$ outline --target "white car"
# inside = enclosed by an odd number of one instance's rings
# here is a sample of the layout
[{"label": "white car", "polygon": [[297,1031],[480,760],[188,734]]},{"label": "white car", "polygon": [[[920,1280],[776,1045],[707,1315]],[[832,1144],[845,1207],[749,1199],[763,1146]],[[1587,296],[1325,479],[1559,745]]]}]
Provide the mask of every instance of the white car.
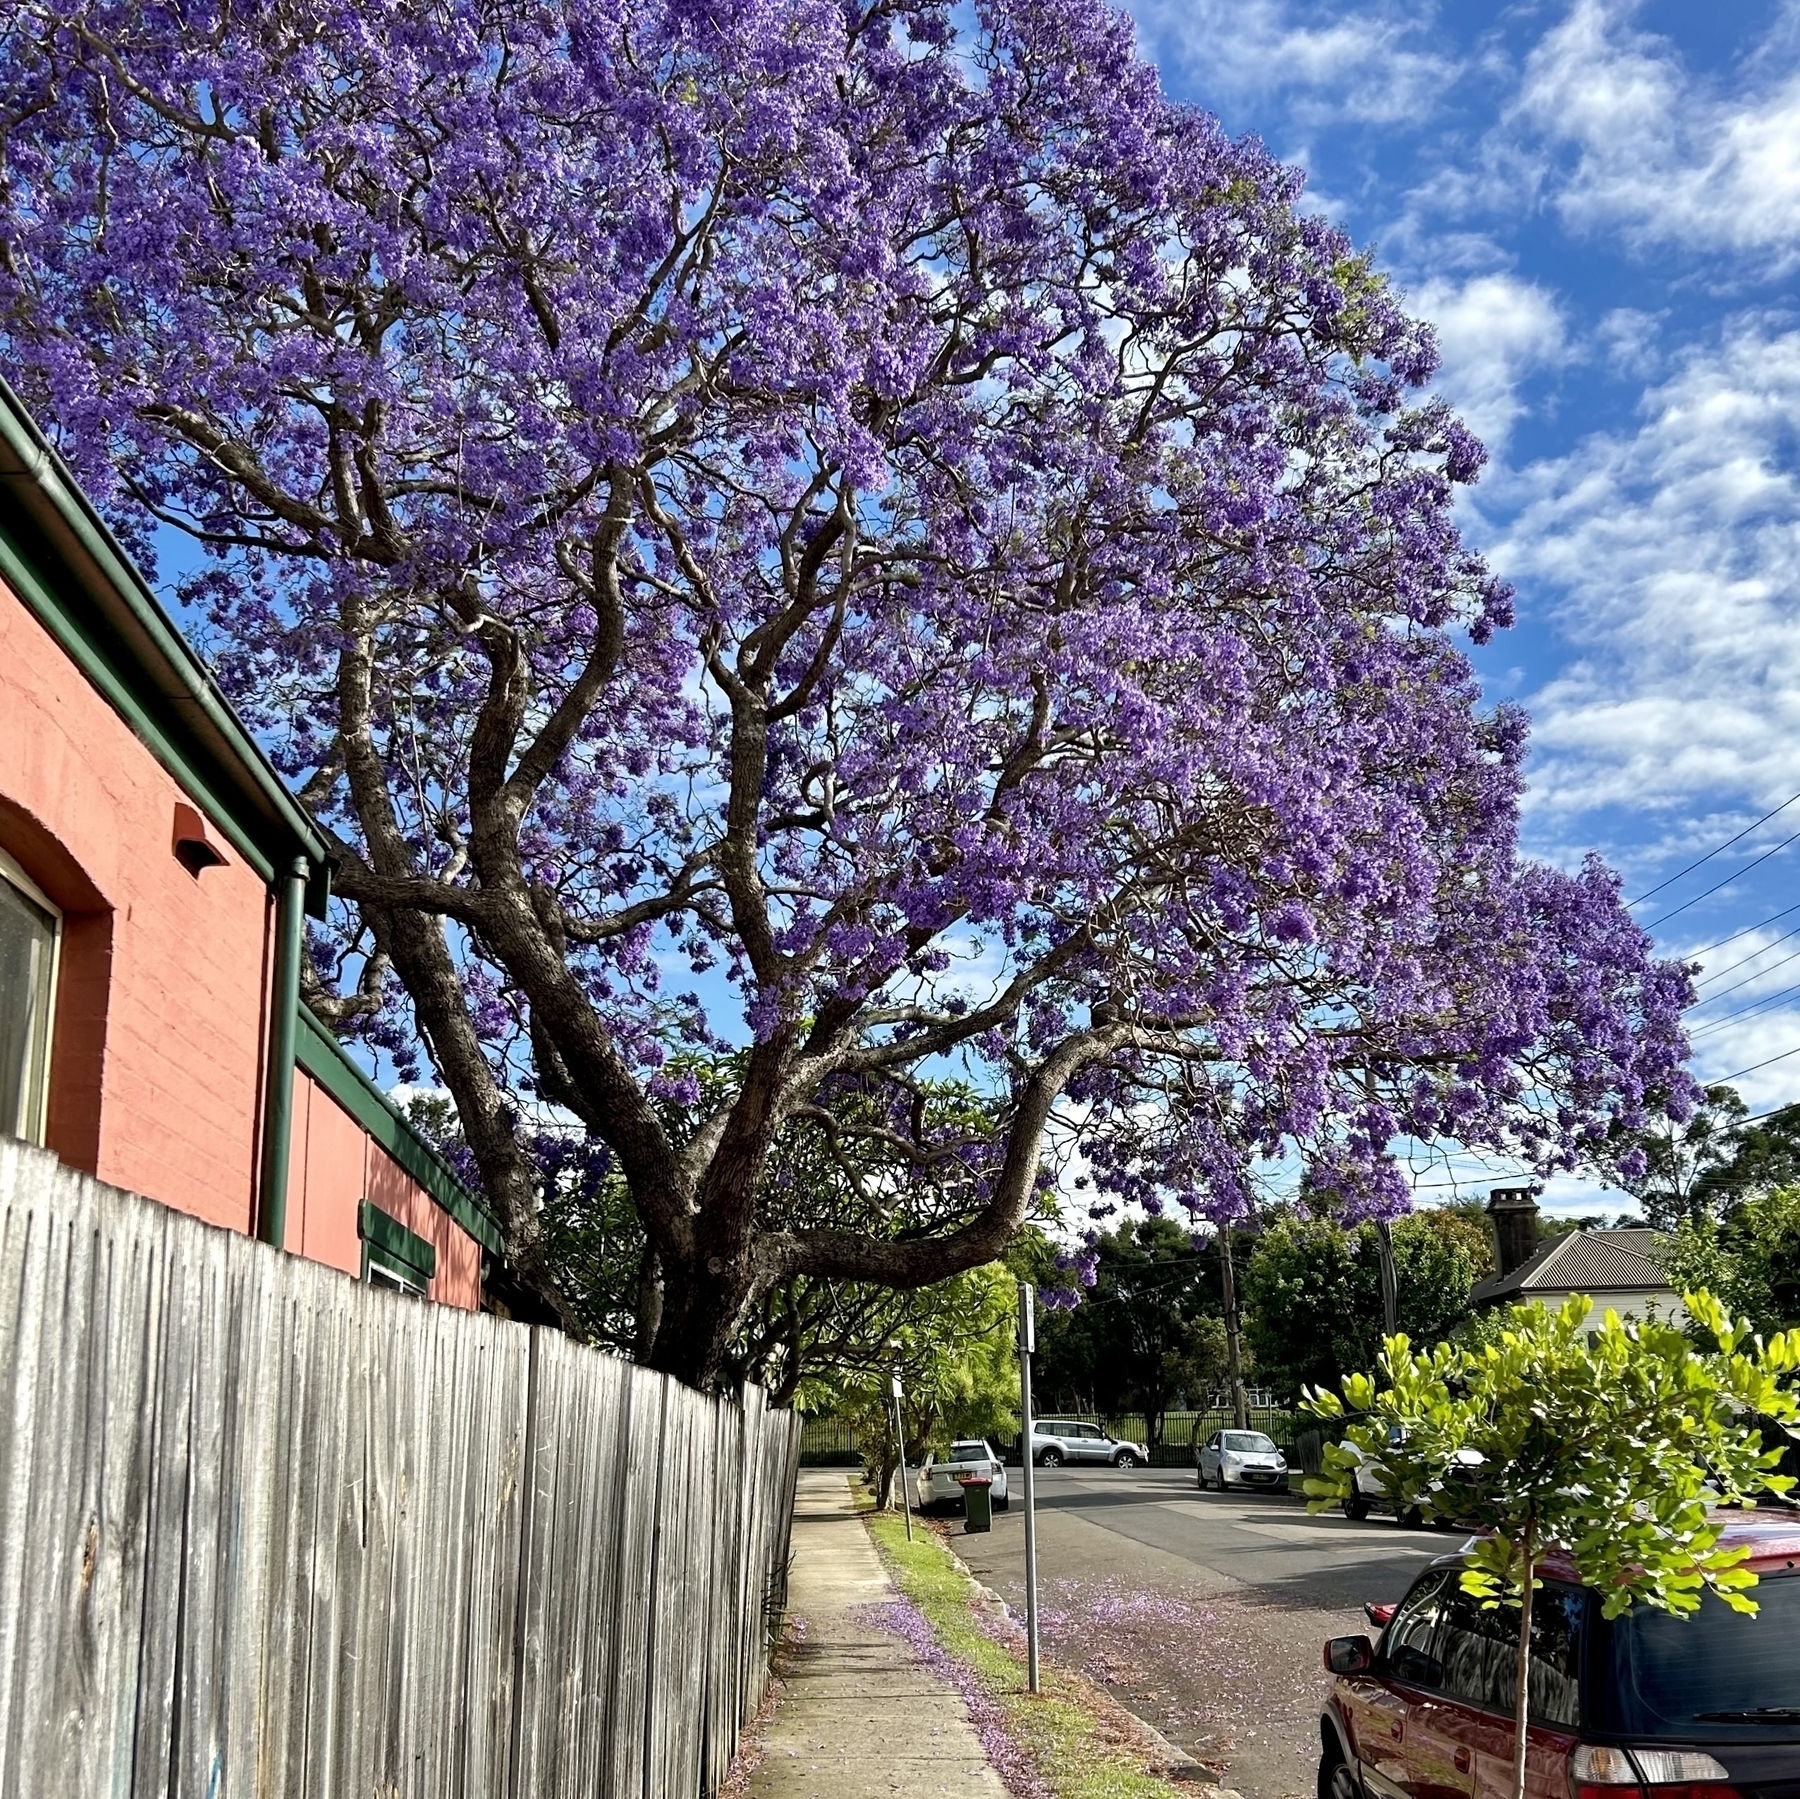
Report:
[{"label": "white car", "polygon": [[1108,1464],[1125,1470],[1148,1465],[1148,1451],[1143,1445],[1114,1438],[1095,1425],[1067,1420],[1041,1419],[1033,1421],[1032,1451],[1035,1464],[1052,1469],[1066,1464],[1081,1465]]},{"label": "white car", "polygon": [[[1341,1446],[1355,1461],[1352,1492],[1342,1503],[1344,1514],[1354,1520],[1365,1519],[1375,1505],[1382,1504],[1394,1508],[1396,1524],[1415,1528],[1424,1522],[1422,1512],[1417,1505],[1401,1510],[1387,1489],[1385,1472],[1381,1463],[1368,1457],[1353,1443],[1346,1441]],[[1475,1449],[1461,1449],[1455,1452],[1454,1461],[1464,1469],[1473,1469],[1482,1466],[1485,1458]],[[1388,1442],[1397,1445],[1405,1440],[1401,1426],[1390,1426]]]},{"label": "white car", "polygon": [[1214,1432],[1196,1451],[1197,1483],[1202,1490],[1214,1485],[1222,1493],[1233,1487],[1285,1491],[1289,1489],[1288,1467],[1283,1454],[1273,1440],[1261,1432],[1225,1429]]},{"label": "white car", "polygon": [[958,1476],[983,1475],[991,1479],[990,1496],[994,1509],[1007,1510],[1009,1505],[1006,1471],[1001,1457],[986,1440],[961,1440],[953,1443],[946,1456],[928,1458],[916,1476],[915,1491],[917,1509],[922,1513],[939,1508],[955,1508],[964,1504],[965,1496]]}]

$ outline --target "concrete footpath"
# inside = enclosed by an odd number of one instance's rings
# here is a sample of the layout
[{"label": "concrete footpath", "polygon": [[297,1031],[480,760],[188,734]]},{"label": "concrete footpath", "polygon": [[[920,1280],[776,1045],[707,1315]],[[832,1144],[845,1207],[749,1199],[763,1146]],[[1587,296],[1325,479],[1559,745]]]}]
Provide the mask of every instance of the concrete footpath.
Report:
[{"label": "concrete footpath", "polygon": [[862,1612],[898,1596],[852,1506],[848,1478],[842,1471],[803,1470],[799,1476],[789,1594],[790,1612],[803,1622],[804,1637],[782,1655],[785,1691],[763,1734],[763,1758],[748,1780],[751,1799],[847,1799],[899,1795],[909,1799],[1005,1799],[1006,1790],[988,1762],[960,1693],[922,1662],[910,1646]]}]

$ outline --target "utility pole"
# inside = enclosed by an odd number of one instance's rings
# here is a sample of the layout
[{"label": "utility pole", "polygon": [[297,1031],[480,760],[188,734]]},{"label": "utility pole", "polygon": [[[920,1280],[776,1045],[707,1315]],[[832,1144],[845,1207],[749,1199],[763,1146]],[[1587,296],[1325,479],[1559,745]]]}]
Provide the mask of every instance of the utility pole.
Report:
[{"label": "utility pole", "polygon": [[1235,1428],[1246,1431],[1249,1426],[1247,1398],[1242,1371],[1241,1327],[1231,1243],[1231,1226],[1227,1220],[1218,1225],[1221,1254],[1222,1295],[1225,1310],[1228,1374]]},{"label": "utility pole", "polygon": [[912,1542],[911,1514],[901,1406],[902,1384],[900,1372],[896,1367],[891,1376],[891,1389],[896,1437],[900,1489],[907,1541]]},{"label": "utility pole", "polygon": [[1398,1299],[1397,1272],[1394,1256],[1391,1221],[1385,1217],[1376,1221],[1379,1251],[1381,1292],[1385,1335],[1392,1336],[1397,1333],[1397,1303]]},{"label": "utility pole", "polygon": [[1035,1293],[1031,1283],[1019,1282],[1019,1346],[1021,1373],[1021,1428],[1025,1547],[1026,1617],[1028,1644],[1028,1690],[1036,1695],[1040,1689],[1038,1605],[1034,1494],[1033,1423],[1031,1376],[1031,1361],[1035,1348]]}]

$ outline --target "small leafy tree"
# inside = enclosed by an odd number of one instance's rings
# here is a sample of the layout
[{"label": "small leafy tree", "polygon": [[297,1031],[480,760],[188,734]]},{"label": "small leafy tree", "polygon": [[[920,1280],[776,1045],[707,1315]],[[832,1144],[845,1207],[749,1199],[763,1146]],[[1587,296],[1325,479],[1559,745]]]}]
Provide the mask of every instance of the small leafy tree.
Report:
[{"label": "small leafy tree", "polygon": [[1306,1481],[1312,1511],[1322,1510],[1348,1495],[1359,1453],[1378,1460],[1398,1504],[1472,1526],[1481,1532],[1460,1580],[1485,1608],[1518,1607],[1513,1794],[1524,1799],[1531,1605],[1543,1556],[1553,1547],[1566,1555],[1612,1619],[1639,1602],[1680,1614],[1694,1612],[1708,1589],[1739,1613],[1757,1611],[1744,1549],[1722,1549],[1719,1505],[1752,1505],[1758,1491],[1786,1492],[1793,1480],[1771,1472],[1780,1458],[1744,1420],[1754,1414],[1791,1426],[1800,1412],[1789,1382],[1800,1367],[1800,1330],[1764,1340],[1747,1336],[1712,1294],[1686,1295],[1688,1313],[1717,1346],[1704,1350],[1678,1326],[1654,1320],[1627,1324],[1609,1310],[1597,1331],[1588,1329],[1591,1300],[1575,1295],[1556,1313],[1538,1305],[1514,1307],[1496,1341],[1475,1348],[1443,1343],[1420,1355],[1402,1334],[1387,1339],[1378,1376],[1345,1376],[1341,1394],[1311,1390],[1307,1408],[1323,1420],[1346,1420],[1348,1443],[1327,1446],[1324,1477]]},{"label": "small leafy tree", "polygon": [[871,1342],[868,1355],[809,1376],[800,1383],[798,1401],[803,1410],[847,1419],[866,1448],[867,1473],[879,1508],[899,1503],[893,1484],[897,1468],[890,1376],[898,1370],[902,1383],[901,1409],[908,1466],[915,1469],[927,1451],[959,1437],[1009,1438],[1018,1431],[1017,1282],[1005,1265],[992,1262],[911,1294],[890,1296],[908,1301],[907,1315],[893,1324],[891,1337]]}]

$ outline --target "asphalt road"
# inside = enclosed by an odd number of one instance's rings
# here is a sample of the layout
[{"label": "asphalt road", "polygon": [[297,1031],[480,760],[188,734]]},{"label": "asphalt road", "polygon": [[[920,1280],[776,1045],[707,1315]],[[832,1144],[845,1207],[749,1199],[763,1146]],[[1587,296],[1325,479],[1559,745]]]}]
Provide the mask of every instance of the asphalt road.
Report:
[{"label": "asphalt road", "polygon": [[[1320,1652],[1325,1637],[1367,1630],[1363,1602],[1398,1599],[1421,1568],[1458,1541],[1441,1533],[1401,1528],[1384,1515],[1356,1524],[1337,1514],[1309,1515],[1298,1499],[1272,1494],[1221,1495],[1197,1491],[1192,1470],[1039,1470],[1037,1496],[1040,1613],[1045,1651],[1082,1668],[1132,1709],[1220,1773],[1224,1784],[1251,1799],[1311,1799],[1318,1752],[1318,1713],[1327,1685]],[[1022,1482],[1018,1469],[1008,1469],[1015,1499],[988,1535],[963,1535],[960,1519],[951,1523],[954,1547],[980,1578],[1023,1612]]]}]

